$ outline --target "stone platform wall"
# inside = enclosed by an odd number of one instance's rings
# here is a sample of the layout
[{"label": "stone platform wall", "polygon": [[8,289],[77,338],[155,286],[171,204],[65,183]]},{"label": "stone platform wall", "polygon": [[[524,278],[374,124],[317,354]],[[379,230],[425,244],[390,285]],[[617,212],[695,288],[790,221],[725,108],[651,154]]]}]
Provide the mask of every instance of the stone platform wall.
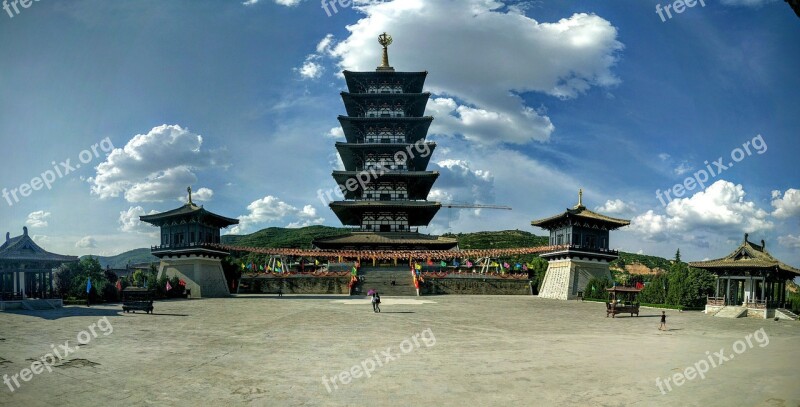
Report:
[{"label": "stone platform wall", "polygon": [[347,277],[312,277],[300,276],[294,277],[256,278],[243,280],[242,285],[239,290],[239,294],[257,294],[268,293],[272,294],[277,293],[280,287],[284,294],[349,294],[348,284],[351,278]]},{"label": "stone platform wall", "polygon": [[465,295],[531,295],[531,288],[529,280],[521,280],[486,278],[428,278],[420,287],[420,295],[427,295],[454,294]]}]

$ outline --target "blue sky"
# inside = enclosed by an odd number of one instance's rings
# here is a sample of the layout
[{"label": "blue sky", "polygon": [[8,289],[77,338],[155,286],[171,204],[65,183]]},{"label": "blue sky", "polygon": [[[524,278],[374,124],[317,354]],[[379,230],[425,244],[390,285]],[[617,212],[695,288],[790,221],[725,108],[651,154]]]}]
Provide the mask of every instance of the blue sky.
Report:
[{"label": "blue sky", "polygon": [[[544,234],[529,223],[575,205],[579,187],[589,208],[633,222],[612,236],[612,246],[622,250],[671,257],[678,247],[688,261],[727,255],[750,232],[751,241],[766,240],[768,250],[786,262],[800,267],[800,176],[795,166],[800,110],[798,102],[800,53],[794,40],[800,36],[800,21],[784,1],[707,0],[661,21],[654,1],[582,1],[402,0],[379,2],[356,1],[329,16],[317,0],[157,1],[44,0],[0,14],[0,163],[0,187],[9,193],[0,199],[0,224],[14,236],[25,226],[46,249],[67,254],[114,254],[157,242],[153,227],[138,222],[138,215],[181,206],[188,184],[207,209],[242,220],[235,232],[247,233],[271,226],[340,225],[317,194],[335,187],[330,171],[341,166],[333,144],[341,138],[336,116],[343,113],[341,69],[372,70],[380,63],[376,35],[387,30],[394,38],[389,61],[398,70],[429,71],[426,89],[433,93],[426,113],[435,117],[429,138],[438,144],[429,168],[442,173],[429,200],[510,205],[513,211],[443,209],[424,233],[518,229]],[[672,188],[678,183],[694,189],[676,195]],[[50,188],[31,181],[51,176]]]}]

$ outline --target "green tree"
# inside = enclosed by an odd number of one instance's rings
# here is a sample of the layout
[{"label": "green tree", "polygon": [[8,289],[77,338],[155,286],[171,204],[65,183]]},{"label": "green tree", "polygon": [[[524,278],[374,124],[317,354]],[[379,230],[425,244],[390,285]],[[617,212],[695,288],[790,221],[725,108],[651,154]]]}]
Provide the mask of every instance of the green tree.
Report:
[{"label": "green tree", "polygon": [[57,287],[62,296],[69,298],[86,298],[86,294],[87,281],[91,278],[92,287],[90,295],[93,299],[98,298],[98,293],[103,293],[109,283],[104,271],[96,258],[90,256],[84,258],[79,261],[62,265],[56,273],[58,281]]},{"label": "green tree", "polygon": [[587,284],[584,290],[584,298],[595,299],[607,299],[607,295],[606,288],[610,288],[612,283],[610,280],[603,278],[591,278]]},{"label": "green tree", "polygon": [[641,292],[639,298],[642,303],[657,304],[665,304],[667,279],[665,273],[658,273],[653,276],[650,282],[646,284],[644,289]]}]

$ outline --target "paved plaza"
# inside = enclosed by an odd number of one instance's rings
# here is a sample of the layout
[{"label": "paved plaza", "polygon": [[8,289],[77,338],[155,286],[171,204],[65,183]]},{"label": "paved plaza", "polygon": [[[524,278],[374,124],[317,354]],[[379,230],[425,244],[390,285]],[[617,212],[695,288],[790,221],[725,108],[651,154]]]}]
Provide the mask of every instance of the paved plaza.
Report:
[{"label": "paved plaza", "polygon": [[[644,308],[640,317],[606,318],[604,303],[547,300],[529,296],[445,296],[384,298],[381,314],[374,313],[368,300],[342,296],[291,296],[284,295],[156,302],[154,315],[122,313],[119,305],[85,307],[71,306],[54,311],[0,311],[0,375],[17,376],[18,388],[12,380],[0,389],[0,406],[360,406],[464,406],[557,405],[800,406],[800,322],[745,318],[729,319],[710,317],[698,312],[667,311],[668,331],[658,331],[660,310]],[[33,363],[43,358],[55,366]]]}]

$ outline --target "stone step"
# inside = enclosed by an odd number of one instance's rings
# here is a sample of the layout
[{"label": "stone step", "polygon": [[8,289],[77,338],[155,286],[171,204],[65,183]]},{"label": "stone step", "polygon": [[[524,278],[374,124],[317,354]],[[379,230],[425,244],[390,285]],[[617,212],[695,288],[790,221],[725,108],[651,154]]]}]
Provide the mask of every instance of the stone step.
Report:
[{"label": "stone step", "polygon": [[775,317],[782,319],[798,320],[798,315],[787,309],[783,308],[778,308],[775,313]]},{"label": "stone step", "polygon": [[409,269],[404,268],[363,268],[359,271],[359,275],[362,281],[360,284],[360,293],[366,294],[370,289],[376,289],[381,296],[416,296],[416,290],[413,284],[413,280]]},{"label": "stone step", "polygon": [[738,318],[744,316],[748,310],[746,308],[737,306],[725,306],[718,312],[714,315],[715,317],[732,318]]}]

